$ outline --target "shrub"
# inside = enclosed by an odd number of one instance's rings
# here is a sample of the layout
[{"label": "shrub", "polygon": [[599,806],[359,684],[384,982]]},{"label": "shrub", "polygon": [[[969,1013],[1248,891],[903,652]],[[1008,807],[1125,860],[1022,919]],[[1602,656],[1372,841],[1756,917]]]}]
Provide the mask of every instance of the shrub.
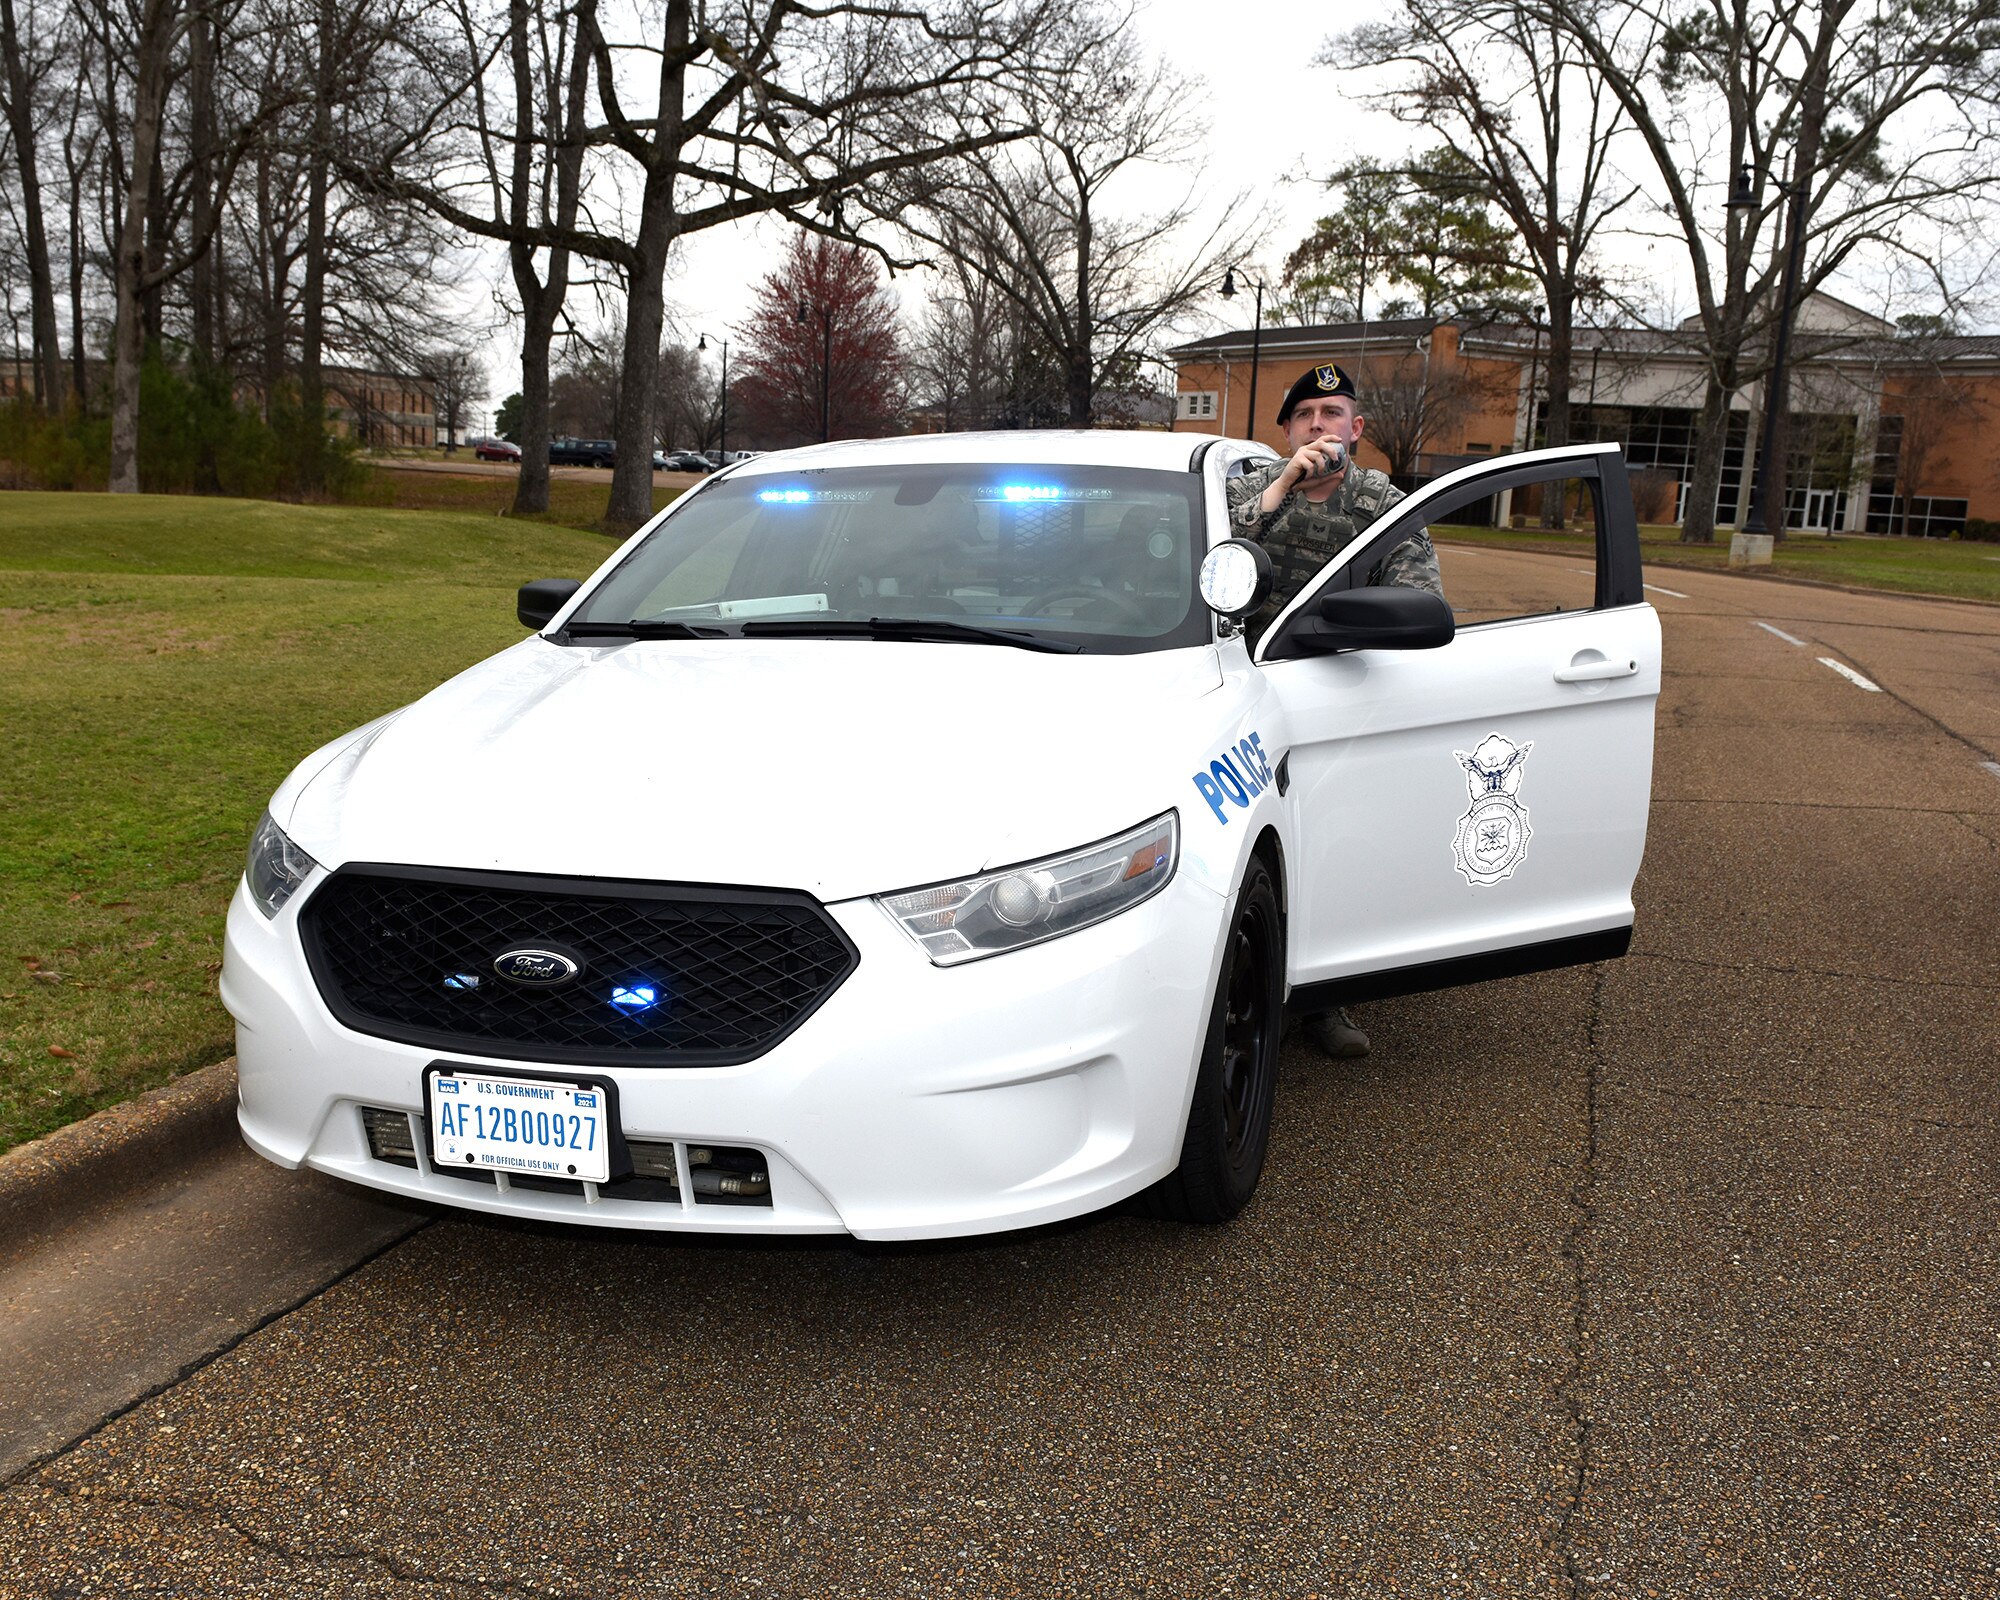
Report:
[{"label": "shrub", "polygon": [[109,419],[87,415],[72,399],[61,414],[49,415],[24,396],[0,402],[0,488],[103,489],[108,481]]},{"label": "shrub", "polygon": [[1966,540],[1981,542],[2000,542],[2000,521],[1981,518],[1967,517],[1961,537]]},{"label": "shrub", "polygon": [[1647,524],[1667,524],[1674,520],[1680,480],[1675,473],[1654,467],[1635,468],[1630,475],[1630,484],[1637,520]]},{"label": "shrub", "polygon": [[[256,396],[240,394],[227,371],[200,362],[179,366],[157,348],[149,352],[141,369],[138,462],[140,485],[145,492],[215,494],[247,498],[275,497],[350,501],[364,491],[368,476],[353,441],[330,434],[323,411],[307,420],[295,384],[285,382],[271,398],[268,415]],[[80,408],[73,398],[64,412],[51,416],[24,397],[0,401],[0,487],[103,491],[109,484],[109,416]],[[100,383],[92,399],[97,407],[109,404],[108,383]]]}]

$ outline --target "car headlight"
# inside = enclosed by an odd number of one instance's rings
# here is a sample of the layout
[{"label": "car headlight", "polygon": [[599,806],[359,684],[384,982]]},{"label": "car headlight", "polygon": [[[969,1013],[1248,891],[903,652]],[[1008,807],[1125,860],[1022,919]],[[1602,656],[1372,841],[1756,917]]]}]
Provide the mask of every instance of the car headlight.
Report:
[{"label": "car headlight", "polygon": [[947,966],[1030,945],[1095,924],[1141,903],[1166,886],[1176,869],[1178,853],[1178,814],[1170,811],[1126,833],[1072,852],[965,880],[878,897],[880,902],[936,965]]},{"label": "car headlight", "polygon": [[246,880],[253,901],[267,918],[274,917],[296,890],[317,867],[317,863],[285,835],[267,811],[261,817],[250,844],[246,866]]}]

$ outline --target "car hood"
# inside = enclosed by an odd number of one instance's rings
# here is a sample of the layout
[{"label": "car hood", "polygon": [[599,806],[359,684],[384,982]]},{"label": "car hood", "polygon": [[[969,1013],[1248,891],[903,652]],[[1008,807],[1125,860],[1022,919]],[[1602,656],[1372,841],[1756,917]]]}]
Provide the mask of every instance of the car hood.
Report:
[{"label": "car hood", "polygon": [[292,803],[273,814],[302,847],[327,866],[366,861],[655,881],[736,883],[804,889],[828,901],[957,877],[1091,842],[1167,809],[1202,738],[1191,704],[1222,684],[1212,647],[1111,657],[1046,654],[995,646],[854,640],[641,641],[604,647],[566,647],[529,639],[451,680],[412,706],[352,736],[319,771],[287,785]]}]

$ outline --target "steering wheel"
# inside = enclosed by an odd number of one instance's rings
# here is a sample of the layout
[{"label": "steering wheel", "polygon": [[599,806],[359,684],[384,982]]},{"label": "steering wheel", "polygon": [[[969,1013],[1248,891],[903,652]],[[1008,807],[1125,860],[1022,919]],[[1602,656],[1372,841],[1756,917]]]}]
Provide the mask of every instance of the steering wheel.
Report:
[{"label": "steering wheel", "polygon": [[1122,620],[1144,623],[1150,620],[1146,609],[1131,599],[1114,591],[1095,588],[1080,584],[1070,584],[1047,592],[1024,603],[1022,614],[1028,616],[1042,615],[1047,607],[1065,599],[1076,598],[1109,603]]}]

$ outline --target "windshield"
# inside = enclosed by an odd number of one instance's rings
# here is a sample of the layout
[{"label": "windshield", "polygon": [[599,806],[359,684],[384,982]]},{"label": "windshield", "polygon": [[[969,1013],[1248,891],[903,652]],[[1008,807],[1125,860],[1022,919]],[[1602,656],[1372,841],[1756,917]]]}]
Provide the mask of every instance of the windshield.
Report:
[{"label": "windshield", "polygon": [[[981,632],[1048,639],[1070,649],[1116,654],[1206,643],[1211,621],[1195,590],[1200,479],[1198,474],[1077,466],[907,465],[805,471],[721,480],[693,493],[636,548],[565,625],[684,624],[697,636],[783,631],[804,634],[823,622],[835,636],[876,621],[953,623],[967,640]],[[869,637],[922,637],[925,629],[875,628]]]}]

